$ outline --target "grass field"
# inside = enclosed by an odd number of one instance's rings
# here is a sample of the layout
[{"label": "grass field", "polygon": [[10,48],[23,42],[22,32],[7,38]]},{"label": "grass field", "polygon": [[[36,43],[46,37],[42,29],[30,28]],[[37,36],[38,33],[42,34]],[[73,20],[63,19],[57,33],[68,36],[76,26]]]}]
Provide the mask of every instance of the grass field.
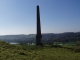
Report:
[{"label": "grass field", "polygon": [[65,48],[61,47],[63,48],[59,47],[45,46],[41,47],[43,46],[28,45],[11,45],[7,43],[3,42],[0,42],[0,60],[80,60],[80,52],[75,52],[75,49],[71,49],[70,47],[66,48],[65,46]]}]

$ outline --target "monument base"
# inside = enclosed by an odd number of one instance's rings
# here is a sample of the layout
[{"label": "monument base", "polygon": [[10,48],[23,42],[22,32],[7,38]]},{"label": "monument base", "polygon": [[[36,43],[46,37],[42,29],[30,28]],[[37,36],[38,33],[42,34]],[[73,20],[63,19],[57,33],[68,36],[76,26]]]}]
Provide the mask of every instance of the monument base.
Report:
[{"label": "monument base", "polygon": [[41,42],[41,38],[38,38],[37,36],[36,41],[36,45],[44,46],[43,45]]},{"label": "monument base", "polygon": [[43,46],[43,44],[41,43],[36,43],[37,46]]}]

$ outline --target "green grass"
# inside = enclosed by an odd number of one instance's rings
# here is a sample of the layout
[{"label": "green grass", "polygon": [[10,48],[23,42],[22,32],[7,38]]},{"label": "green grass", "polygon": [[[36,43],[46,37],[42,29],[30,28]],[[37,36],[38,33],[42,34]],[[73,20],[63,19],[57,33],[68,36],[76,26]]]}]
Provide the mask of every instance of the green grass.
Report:
[{"label": "green grass", "polygon": [[80,60],[80,52],[76,52],[73,50],[68,49],[64,48],[56,47],[58,48],[54,47],[48,46],[41,47],[43,46],[28,45],[11,45],[7,43],[3,42],[0,42],[0,60]]}]

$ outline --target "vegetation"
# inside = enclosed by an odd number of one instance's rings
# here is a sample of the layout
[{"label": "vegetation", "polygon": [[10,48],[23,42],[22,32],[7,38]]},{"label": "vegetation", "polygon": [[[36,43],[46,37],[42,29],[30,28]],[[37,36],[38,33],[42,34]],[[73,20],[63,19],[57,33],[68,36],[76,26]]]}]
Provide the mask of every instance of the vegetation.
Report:
[{"label": "vegetation", "polygon": [[80,60],[80,51],[75,52],[75,50],[76,50],[80,49],[80,47],[79,46],[75,48],[76,47],[67,46],[63,47],[57,46],[57,48],[55,44],[55,46],[45,45],[47,46],[42,46],[28,45],[21,45],[17,44],[15,45],[11,45],[2,41],[0,41],[0,60]]}]

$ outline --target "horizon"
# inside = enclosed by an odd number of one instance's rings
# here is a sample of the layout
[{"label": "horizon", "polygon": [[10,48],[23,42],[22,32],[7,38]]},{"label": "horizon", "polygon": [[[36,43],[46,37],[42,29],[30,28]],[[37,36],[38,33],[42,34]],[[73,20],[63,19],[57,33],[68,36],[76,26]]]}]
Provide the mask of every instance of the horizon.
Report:
[{"label": "horizon", "polygon": [[[76,32],[68,32],[56,33],[41,33],[44,34],[57,34],[68,33],[76,33],[80,32],[80,31]],[[1,36],[12,35],[36,35],[36,33],[34,34],[12,34],[0,35]]]},{"label": "horizon", "polygon": [[40,8],[40,12],[41,28],[41,33],[57,33],[72,32],[80,32],[80,3],[79,3],[80,1],[78,0],[47,0],[49,1],[37,0],[39,1],[35,0],[34,1],[32,0],[6,0],[8,1],[4,0],[0,0],[0,8],[1,6],[0,11],[0,35],[12,35],[27,34],[25,35],[32,34],[36,34],[36,20],[37,22],[36,17],[36,7],[38,4]]}]

